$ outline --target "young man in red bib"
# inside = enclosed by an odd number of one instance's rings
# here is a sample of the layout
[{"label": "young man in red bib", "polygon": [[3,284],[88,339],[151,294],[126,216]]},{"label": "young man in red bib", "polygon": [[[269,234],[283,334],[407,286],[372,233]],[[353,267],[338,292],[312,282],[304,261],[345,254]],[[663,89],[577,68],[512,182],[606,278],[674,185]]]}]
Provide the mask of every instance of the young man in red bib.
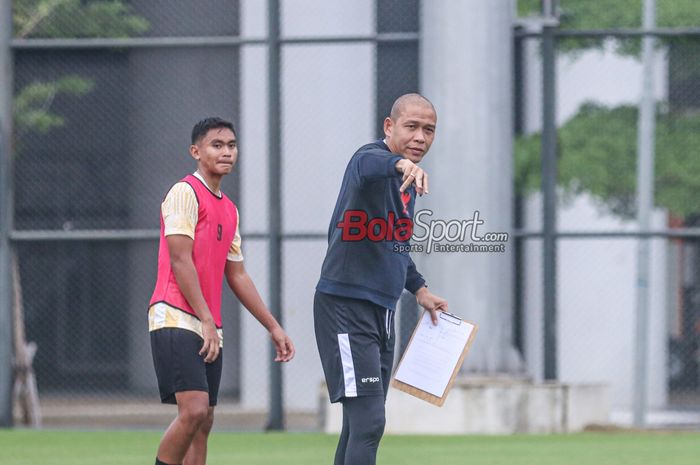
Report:
[{"label": "young man in red bib", "polygon": [[190,154],[197,162],[197,171],[173,185],[161,205],[161,226],[157,282],[149,307],[148,316],[153,358],[162,402],[178,405],[178,415],[166,431],[158,449],[156,465],[202,465],[206,463],[207,441],[211,430],[221,376],[223,340],[221,306],[223,277],[243,305],[269,332],[276,349],[275,361],[286,362],[293,358],[295,350],[291,340],[266,307],[243,264],[238,212],[234,203],[219,190],[222,178],[233,170],[238,154],[236,136],[233,124],[219,118],[206,118],[193,127]]}]

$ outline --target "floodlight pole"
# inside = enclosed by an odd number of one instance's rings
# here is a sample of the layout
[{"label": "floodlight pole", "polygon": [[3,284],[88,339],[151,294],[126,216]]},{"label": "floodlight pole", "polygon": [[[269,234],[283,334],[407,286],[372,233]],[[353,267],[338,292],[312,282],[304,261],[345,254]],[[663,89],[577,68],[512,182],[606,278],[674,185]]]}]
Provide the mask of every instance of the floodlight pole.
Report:
[{"label": "floodlight pole", "polygon": [[[653,204],[655,125],[655,105],[653,91],[653,58],[655,38],[649,34],[642,38],[642,57],[643,71],[642,92],[638,117],[637,144],[637,219],[639,231],[646,231],[650,229],[650,221]],[[638,242],[637,259],[636,304],[634,371],[633,419],[635,427],[644,427],[647,401],[648,328],[650,263],[650,250],[651,244],[649,238],[639,238]],[[655,26],[655,17],[656,9],[655,0],[644,0],[643,11],[643,30],[652,30]]]}]

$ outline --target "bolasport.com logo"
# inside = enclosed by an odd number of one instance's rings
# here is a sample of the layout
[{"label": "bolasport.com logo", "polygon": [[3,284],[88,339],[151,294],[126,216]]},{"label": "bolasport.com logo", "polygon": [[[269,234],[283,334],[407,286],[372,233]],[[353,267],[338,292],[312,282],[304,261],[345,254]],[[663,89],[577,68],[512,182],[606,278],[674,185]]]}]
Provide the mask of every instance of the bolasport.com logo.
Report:
[{"label": "bolasport.com logo", "polygon": [[509,239],[509,234],[504,232],[480,232],[478,228],[486,223],[480,217],[480,212],[475,210],[471,219],[455,219],[451,220],[433,219],[433,211],[428,209],[417,211],[413,219],[406,217],[399,217],[391,211],[386,218],[380,217],[370,218],[364,210],[346,210],[341,221],[336,225],[341,231],[341,240],[351,242],[369,240],[374,242],[385,241],[394,242],[394,251],[403,253],[407,252],[428,253],[436,252],[469,253],[505,253],[505,244]]}]

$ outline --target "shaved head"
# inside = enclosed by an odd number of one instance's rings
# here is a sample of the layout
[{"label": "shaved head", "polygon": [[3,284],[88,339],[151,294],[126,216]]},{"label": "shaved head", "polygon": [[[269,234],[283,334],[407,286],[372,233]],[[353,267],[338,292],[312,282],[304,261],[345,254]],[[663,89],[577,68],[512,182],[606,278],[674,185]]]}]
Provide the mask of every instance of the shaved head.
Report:
[{"label": "shaved head", "polygon": [[408,105],[416,105],[428,108],[436,114],[433,104],[428,99],[417,93],[409,93],[403,95],[396,99],[392,106],[390,116],[393,121],[397,121],[400,116],[405,110]]}]

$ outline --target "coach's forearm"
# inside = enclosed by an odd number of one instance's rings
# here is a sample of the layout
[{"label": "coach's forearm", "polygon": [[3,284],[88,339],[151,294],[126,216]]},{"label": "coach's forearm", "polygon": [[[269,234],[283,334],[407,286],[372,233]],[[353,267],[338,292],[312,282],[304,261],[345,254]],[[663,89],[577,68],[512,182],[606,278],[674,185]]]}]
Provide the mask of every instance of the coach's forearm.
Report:
[{"label": "coach's forearm", "polygon": [[409,265],[407,269],[405,284],[405,289],[412,293],[416,295],[418,291],[422,288],[426,286],[426,282],[422,275],[418,271],[414,263],[409,256]]}]

